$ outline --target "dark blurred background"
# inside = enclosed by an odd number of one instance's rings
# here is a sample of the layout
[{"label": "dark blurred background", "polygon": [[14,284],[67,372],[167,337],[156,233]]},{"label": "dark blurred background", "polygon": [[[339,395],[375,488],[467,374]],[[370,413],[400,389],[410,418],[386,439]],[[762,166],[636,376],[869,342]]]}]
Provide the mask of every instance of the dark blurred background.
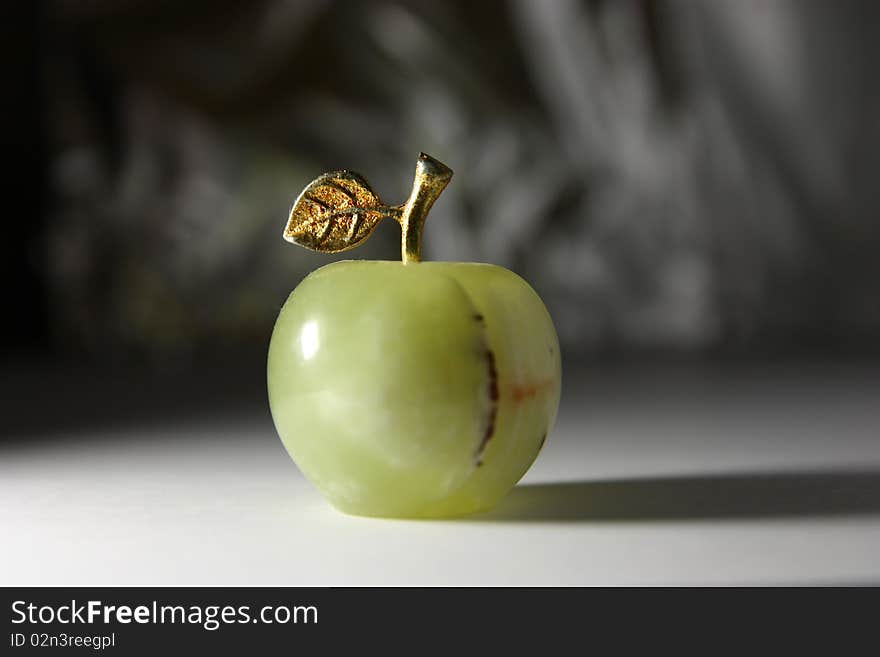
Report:
[{"label": "dark blurred background", "polygon": [[[457,174],[429,218],[425,249],[429,259],[488,261],[520,272],[540,292],[555,319],[568,367],[662,359],[693,362],[841,359],[876,360],[880,330],[880,5],[872,2],[807,0],[471,1],[422,2],[62,0],[5,4],[6,118],[2,131],[8,166],[3,265],[8,295],[4,330],[4,412],[14,431],[36,434],[128,418],[137,409],[153,418],[244,404],[264,409],[264,358],[274,318],[288,293],[308,272],[333,258],[287,245],[280,236],[292,199],[319,173],[340,167],[360,171],[390,203],[405,199],[419,150],[450,164]],[[398,259],[397,226],[383,225],[365,247],[340,257]]]}]

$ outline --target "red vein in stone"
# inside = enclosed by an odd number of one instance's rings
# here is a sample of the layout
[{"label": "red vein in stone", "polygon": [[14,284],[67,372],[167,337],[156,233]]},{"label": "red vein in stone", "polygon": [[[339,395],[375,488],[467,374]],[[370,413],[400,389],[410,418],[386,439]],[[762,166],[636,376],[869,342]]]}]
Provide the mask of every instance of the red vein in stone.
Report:
[{"label": "red vein in stone", "polygon": [[476,453],[477,465],[482,465],[482,455],[489,441],[494,434],[498,408],[499,393],[498,378],[494,353],[490,348],[485,351],[486,356],[488,379],[488,387],[487,391],[489,402],[489,409],[487,425],[485,432]]}]

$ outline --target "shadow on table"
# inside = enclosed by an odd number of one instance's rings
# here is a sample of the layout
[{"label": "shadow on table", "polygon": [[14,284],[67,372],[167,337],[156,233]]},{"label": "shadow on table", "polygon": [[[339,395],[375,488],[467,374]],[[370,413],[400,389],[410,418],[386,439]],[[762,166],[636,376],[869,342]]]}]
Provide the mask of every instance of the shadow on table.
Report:
[{"label": "shadow on table", "polygon": [[880,512],[880,471],[851,471],[847,472],[800,472],[669,477],[642,479],[518,485],[493,511],[473,517],[473,521],[539,522],[572,522],[634,520],[652,521],[693,519],[760,518],[871,514]]}]

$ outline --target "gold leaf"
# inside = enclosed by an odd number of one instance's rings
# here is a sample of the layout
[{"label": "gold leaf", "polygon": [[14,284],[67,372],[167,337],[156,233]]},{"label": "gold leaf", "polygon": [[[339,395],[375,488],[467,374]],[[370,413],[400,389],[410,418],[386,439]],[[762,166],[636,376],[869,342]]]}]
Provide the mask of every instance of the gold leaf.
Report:
[{"label": "gold leaf", "polygon": [[328,253],[340,252],[353,248],[366,240],[381,220],[387,216],[399,215],[399,209],[385,206],[363,177],[347,170],[323,174],[307,186],[294,203],[283,235],[285,240],[313,250]]}]

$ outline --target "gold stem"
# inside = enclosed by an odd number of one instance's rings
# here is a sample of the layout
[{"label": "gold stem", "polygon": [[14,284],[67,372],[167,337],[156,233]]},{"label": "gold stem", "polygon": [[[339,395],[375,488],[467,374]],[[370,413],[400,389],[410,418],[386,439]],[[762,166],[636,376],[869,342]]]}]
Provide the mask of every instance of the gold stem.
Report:
[{"label": "gold stem", "polygon": [[402,229],[401,245],[402,251],[402,260],[404,264],[421,262],[422,229],[427,215],[433,204],[448,184],[453,174],[452,170],[445,165],[428,155],[421,153],[418,160],[411,195],[403,207],[399,221]]}]

